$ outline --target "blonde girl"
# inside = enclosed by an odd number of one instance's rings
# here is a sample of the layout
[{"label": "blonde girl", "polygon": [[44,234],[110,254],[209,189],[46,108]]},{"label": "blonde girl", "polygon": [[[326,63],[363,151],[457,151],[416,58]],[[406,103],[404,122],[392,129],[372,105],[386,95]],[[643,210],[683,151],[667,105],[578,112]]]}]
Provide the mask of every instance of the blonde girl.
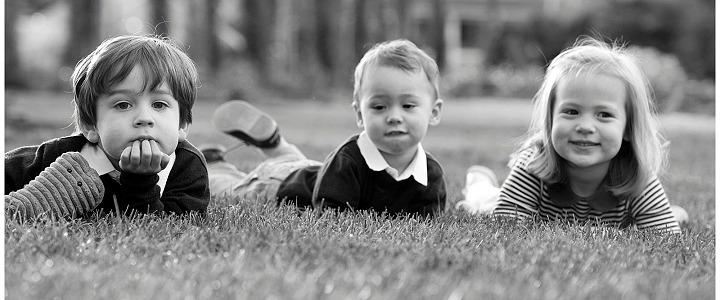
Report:
[{"label": "blonde girl", "polygon": [[663,172],[666,162],[665,138],[660,134],[660,128],[654,112],[651,89],[646,78],[631,55],[627,54],[622,46],[612,45],[590,38],[583,38],[555,58],[549,66],[543,84],[534,98],[534,112],[528,134],[511,157],[511,172],[500,189],[499,199],[493,212],[495,216],[525,218],[537,216],[545,220],[570,220],[582,222],[597,222],[607,225],[621,227],[633,226],[639,229],[655,229],[680,233],[680,227],[657,176]]}]

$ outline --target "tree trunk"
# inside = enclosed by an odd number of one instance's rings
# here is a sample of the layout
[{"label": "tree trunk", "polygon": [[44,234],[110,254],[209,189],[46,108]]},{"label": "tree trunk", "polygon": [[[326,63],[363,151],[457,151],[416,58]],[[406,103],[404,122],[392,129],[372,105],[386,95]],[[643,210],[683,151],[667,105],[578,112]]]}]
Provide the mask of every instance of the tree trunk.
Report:
[{"label": "tree trunk", "polygon": [[399,26],[399,35],[402,37],[406,37],[410,31],[410,25],[409,21],[410,21],[408,13],[408,9],[410,4],[411,4],[409,0],[396,0],[396,8]]},{"label": "tree trunk", "polygon": [[489,0],[487,3],[488,8],[486,11],[487,20],[483,29],[482,27],[481,48],[484,56],[481,60],[481,67],[480,74],[486,74],[486,69],[491,63],[491,61],[495,55],[494,52],[497,41],[502,26],[498,17],[499,13],[499,5],[498,0]]},{"label": "tree trunk", "polygon": [[213,76],[217,74],[221,63],[221,56],[219,42],[218,43],[217,16],[216,12],[219,4],[219,0],[208,0],[205,13],[206,13],[205,21],[206,23],[206,34],[205,34],[207,50],[207,60],[210,74]]},{"label": "tree trunk", "polygon": [[317,37],[316,44],[319,60],[323,69],[328,70],[332,69],[334,63],[333,59],[334,49],[332,24],[332,13],[335,12],[333,5],[336,1],[334,0],[315,0]]},{"label": "tree trunk", "polygon": [[355,28],[354,33],[355,55],[355,61],[356,63],[360,61],[366,51],[365,46],[367,42],[367,27],[366,14],[367,2],[364,0],[355,0]]},{"label": "tree trunk", "polygon": [[170,19],[167,0],[150,0],[150,18],[151,26],[153,26],[156,35],[163,36],[169,36],[169,23]]},{"label": "tree trunk", "polygon": [[275,8],[275,0],[245,0],[243,3],[244,18],[242,28],[247,41],[249,56],[257,62],[259,69],[264,72],[263,76],[269,75],[269,66],[271,57],[270,52],[274,38]]},{"label": "tree trunk", "polygon": [[6,88],[21,88],[25,86],[20,58],[18,50],[16,29],[15,29],[18,17],[21,13],[24,1],[18,0],[10,0],[5,3],[5,19],[4,23],[5,27],[4,31],[5,37],[5,82]]},{"label": "tree trunk", "polygon": [[63,60],[64,66],[74,67],[78,61],[95,49],[100,42],[99,33],[100,26],[99,15],[102,1],[90,0],[72,0],[68,2],[70,6],[69,29],[69,36]]},{"label": "tree trunk", "polygon": [[434,20],[433,47],[436,52],[435,58],[438,66],[441,71],[444,68],[445,64],[445,0],[433,0],[434,10]]}]

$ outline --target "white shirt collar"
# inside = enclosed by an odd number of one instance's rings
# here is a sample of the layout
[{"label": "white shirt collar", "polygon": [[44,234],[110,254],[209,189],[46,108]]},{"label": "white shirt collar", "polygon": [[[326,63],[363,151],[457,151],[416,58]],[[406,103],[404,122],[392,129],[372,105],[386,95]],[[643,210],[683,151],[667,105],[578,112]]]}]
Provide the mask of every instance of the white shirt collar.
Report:
[{"label": "white shirt collar", "polygon": [[369,168],[375,171],[380,171],[384,170],[396,180],[399,181],[409,178],[411,175],[419,183],[427,187],[427,158],[424,150],[421,144],[419,142],[416,154],[411,162],[401,175],[399,171],[390,166],[384,158],[378,149],[370,139],[365,130],[359,136],[357,142],[359,149]]},{"label": "white shirt collar", "polygon": [[[97,145],[90,143],[86,143],[80,151],[81,155],[88,161],[90,167],[97,171],[97,173],[101,176],[116,170],[105,154]],[[174,152],[170,156],[170,161],[164,169],[158,173],[159,179],[157,184],[160,188],[160,194],[162,195],[167,182],[170,171],[173,167],[176,156]]]}]

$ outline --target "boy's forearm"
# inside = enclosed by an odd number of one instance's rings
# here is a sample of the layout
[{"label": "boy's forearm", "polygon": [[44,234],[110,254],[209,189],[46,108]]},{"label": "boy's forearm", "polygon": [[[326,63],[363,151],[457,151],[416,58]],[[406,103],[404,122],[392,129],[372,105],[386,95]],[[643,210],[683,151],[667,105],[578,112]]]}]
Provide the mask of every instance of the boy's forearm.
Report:
[{"label": "boy's forearm", "polygon": [[209,183],[207,177],[204,177],[198,174],[191,184],[184,185],[180,187],[165,187],[169,190],[165,191],[160,200],[164,206],[163,208],[166,213],[185,214],[192,212],[199,212],[203,215],[207,210],[210,200]]},{"label": "boy's forearm", "polygon": [[145,213],[158,213],[163,211],[164,206],[160,200],[160,188],[157,184],[159,177],[157,174],[145,175],[123,172],[120,177],[120,191],[116,196],[118,209],[122,212],[128,213],[134,211]]},{"label": "boy's forearm", "polygon": [[159,177],[155,175],[122,174],[121,179],[122,184],[121,190],[118,196],[118,206],[121,211],[159,214],[164,212],[168,213],[183,214],[195,211],[203,213],[206,211],[209,204],[209,191],[207,177],[203,181],[202,174],[200,174],[186,185],[174,185],[169,182],[165,192],[161,195],[160,188],[157,184]]},{"label": "boy's forearm", "polygon": [[33,218],[45,214],[57,217],[72,217],[81,215],[94,209],[102,200],[105,190],[100,176],[92,169],[84,158],[77,152],[69,152],[61,155],[35,178],[22,188],[18,190],[9,192],[5,197],[6,212],[25,218]]}]

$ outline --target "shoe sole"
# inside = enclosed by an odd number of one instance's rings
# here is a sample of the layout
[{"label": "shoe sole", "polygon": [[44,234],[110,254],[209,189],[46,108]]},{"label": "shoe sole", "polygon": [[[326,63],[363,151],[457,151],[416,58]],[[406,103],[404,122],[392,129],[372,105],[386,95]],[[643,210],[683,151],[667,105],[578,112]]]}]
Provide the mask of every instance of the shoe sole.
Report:
[{"label": "shoe sole", "polygon": [[269,115],[259,110],[247,102],[238,100],[234,100],[225,103],[219,106],[214,112],[212,118],[212,123],[217,130],[237,137],[243,140],[247,140],[242,134],[255,141],[247,141],[256,144],[271,139],[277,129],[277,124]]}]

